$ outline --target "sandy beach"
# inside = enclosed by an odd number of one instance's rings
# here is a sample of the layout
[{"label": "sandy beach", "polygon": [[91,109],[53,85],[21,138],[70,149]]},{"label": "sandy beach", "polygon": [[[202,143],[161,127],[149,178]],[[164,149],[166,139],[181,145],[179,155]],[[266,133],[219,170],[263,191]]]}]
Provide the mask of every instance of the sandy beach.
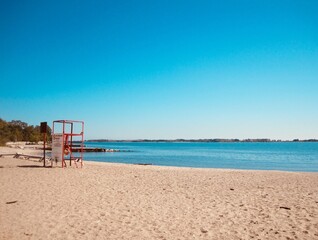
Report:
[{"label": "sandy beach", "polygon": [[[51,168],[43,168],[40,162],[3,156],[0,160],[0,239],[318,239],[318,174],[274,171],[254,171],[182,168],[86,162],[82,170],[71,167],[64,169],[59,167]],[[16,149],[1,147],[0,153],[18,152],[35,153],[32,149]]]}]

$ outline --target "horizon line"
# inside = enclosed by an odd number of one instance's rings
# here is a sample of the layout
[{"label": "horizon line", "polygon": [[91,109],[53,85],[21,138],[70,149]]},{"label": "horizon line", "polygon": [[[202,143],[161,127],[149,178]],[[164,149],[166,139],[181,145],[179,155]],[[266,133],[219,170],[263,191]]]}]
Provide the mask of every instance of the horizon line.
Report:
[{"label": "horizon line", "polygon": [[280,139],[260,138],[246,138],[242,139],[236,138],[202,138],[190,139],[192,138],[187,139],[183,138],[169,139],[149,139],[145,138],[145,139],[141,138],[137,139],[108,139],[101,138],[97,139],[85,139],[85,141],[102,141],[113,142],[111,141],[118,142],[144,142],[148,141],[153,142],[157,142],[161,141],[168,142],[191,142],[195,141],[202,142],[314,142],[318,141],[318,139],[315,138],[301,139],[296,138],[292,139],[283,139],[285,140]]}]

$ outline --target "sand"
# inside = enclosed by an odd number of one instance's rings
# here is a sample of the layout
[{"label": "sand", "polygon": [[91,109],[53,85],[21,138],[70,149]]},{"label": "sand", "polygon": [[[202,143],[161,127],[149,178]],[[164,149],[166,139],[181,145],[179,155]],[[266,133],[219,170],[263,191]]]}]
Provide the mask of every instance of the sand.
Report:
[{"label": "sand", "polygon": [[[318,173],[303,173],[271,171],[252,171],[182,168],[86,162],[83,169],[69,168],[43,168],[40,162],[5,157],[0,159],[0,239],[318,239]],[[8,148],[0,148],[0,153],[8,152]]]}]

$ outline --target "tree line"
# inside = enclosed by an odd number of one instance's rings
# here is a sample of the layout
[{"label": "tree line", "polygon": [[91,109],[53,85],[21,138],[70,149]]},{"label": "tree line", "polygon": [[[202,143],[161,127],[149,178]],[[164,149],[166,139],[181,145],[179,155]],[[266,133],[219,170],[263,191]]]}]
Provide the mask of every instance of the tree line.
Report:
[{"label": "tree line", "polygon": [[[5,145],[6,142],[14,142],[19,141],[36,142],[41,141],[43,140],[43,136],[40,132],[40,127],[39,125],[33,126],[19,120],[13,120],[9,122],[6,121],[0,118],[0,145]],[[48,125],[47,130],[47,139],[50,140],[51,138],[51,129]]]}]

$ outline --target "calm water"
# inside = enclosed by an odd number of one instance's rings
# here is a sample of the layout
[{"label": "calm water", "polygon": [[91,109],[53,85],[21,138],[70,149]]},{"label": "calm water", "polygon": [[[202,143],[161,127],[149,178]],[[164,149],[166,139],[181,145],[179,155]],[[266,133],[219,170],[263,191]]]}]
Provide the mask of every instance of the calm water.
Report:
[{"label": "calm water", "polygon": [[103,162],[128,163],[143,163],[164,166],[175,166],[205,168],[220,168],[243,169],[272,170],[299,171],[318,172],[318,143],[314,142],[310,142],[304,143],[300,142],[280,143],[116,143],[102,142],[98,143],[86,143],[86,147],[99,147],[126,150],[131,152],[101,153],[85,153],[84,160],[91,160]]}]

